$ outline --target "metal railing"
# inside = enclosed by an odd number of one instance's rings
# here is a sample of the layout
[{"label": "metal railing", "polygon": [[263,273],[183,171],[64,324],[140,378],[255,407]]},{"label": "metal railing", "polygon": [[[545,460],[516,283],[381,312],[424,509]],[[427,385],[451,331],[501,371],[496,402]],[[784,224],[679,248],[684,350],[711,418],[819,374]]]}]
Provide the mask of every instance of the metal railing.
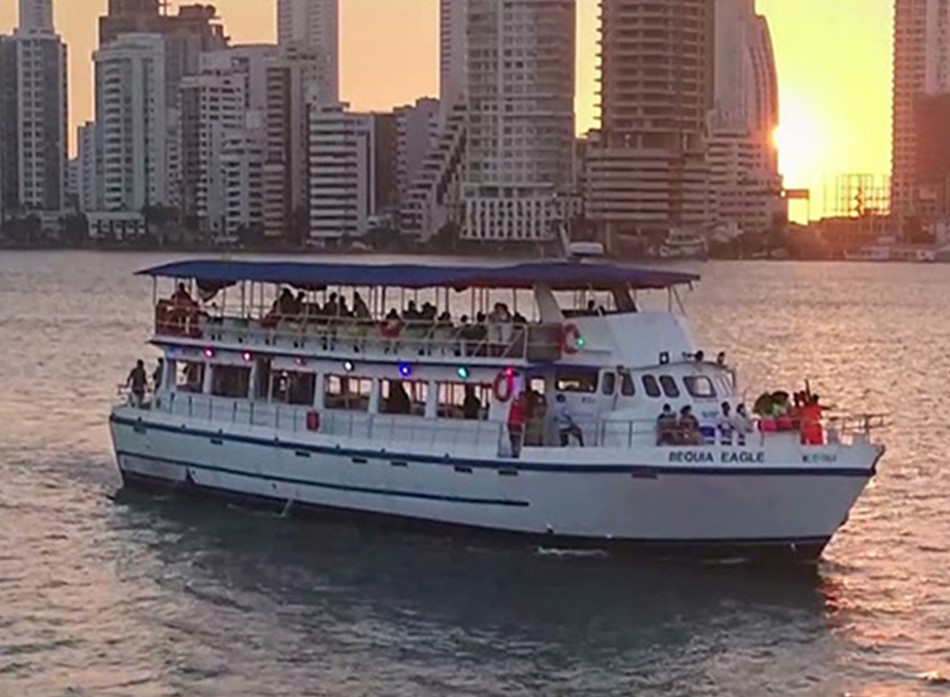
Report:
[{"label": "metal railing", "polygon": [[230,317],[211,318],[202,316],[188,331],[169,330],[167,322],[156,323],[156,335],[253,347],[268,347],[303,350],[315,353],[365,355],[381,355],[411,358],[428,357],[502,358],[535,362],[554,362],[562,356],[561,324],[549,324],[499,322],[459,325],[437,321],[393,321],[351,318],[318,319],[302,317],[280,319],[272,325],[258,320]]},{"label": "metal railing", "polygon": [[[120,405],[184,416],[192,420],[260,428],[291,434],[309,433],[357,439],[373,447],[398,443],[424,446],[504,452],[512,447],[509,426],[503,422],[370,413],[363,411],[332,409],[316,410],[311,406],[257,402],[182,392],[165,392],[149,396],[141,405],[123,386]],[[698,448],[713,446],[764,447],[766,443],[775,440],[798,442],[802,433],[797,429],[776,432],[763,429],[760,421],[750,421],[747,428],[722,428],[708,424],[682,438],[665,443],[654,419],[623,420],[577,420],[586,447],[631,449],[635,447]],[[858,441],[866,442],[872,431],[888,426],[885,414],[833,415],[821,421],[821,443],[810,444],[848,445]],[[526,423],[514,443],[515,450],[520,451],[522,447],[560,447],[562,435],[550,420]],[[315,428],[309,420],[319,419]]]}]

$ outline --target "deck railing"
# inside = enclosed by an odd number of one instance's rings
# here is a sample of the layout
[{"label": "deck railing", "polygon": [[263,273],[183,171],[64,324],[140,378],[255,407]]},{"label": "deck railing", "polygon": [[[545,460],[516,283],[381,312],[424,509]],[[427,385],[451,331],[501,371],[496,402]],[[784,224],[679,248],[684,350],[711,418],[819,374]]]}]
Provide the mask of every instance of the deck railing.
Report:
[{"label": "deck railing", "polygon": [[[363,411],[323,409],[318,412],[311,406],[254,402],[182,392],[168,392],[148,396],[140,407],[134,397],[124,392],[121,402],[128,406],[182,416],[211,423],[258,427],[289,434],[315,433],[357,439],[370,449],[397,444],[446,448],[446,454],[468,450],[504,454],[512,450],[508,425],[499,421],[454,419],[388,414],[373,414]],[[651,447],[658,444],[657,421],[648,419],[630,420],[598,419],[578,422],[586,447],[618,448]],[[757,448],[774,439],[799,440],[799,430],[779,432],[764,431],[758,422],[752,422],[748,429],[721,429],[714,426],[704,426],[688,440],[663,445],[670,448],[700,447],[714,445]],[[831,416],[822,421],[822,443],[848,445],[859,440],[866,441],[872,431],[887,426],[885,414],[869,414],[856,416],[842,415]],[[560,435],[550,420],[539,424],[527,423],[514,447],[560,447]]]},{"label": "deck railing", "polygon": [[208,341],[251,348],[262,347],[302,350],[319,354],[384,355],[411,358],[428,357],[504,358],[512,361],[555,362],[561,358],[563,345],[562,324],[495,322],[461,325],[437,321],[415,321],[338,318],[287,317],[262,320],[232,317],[211,317],[194,313],[175,315],[174,321],[163,311],[157,311],[155,330],[158,337]]}]

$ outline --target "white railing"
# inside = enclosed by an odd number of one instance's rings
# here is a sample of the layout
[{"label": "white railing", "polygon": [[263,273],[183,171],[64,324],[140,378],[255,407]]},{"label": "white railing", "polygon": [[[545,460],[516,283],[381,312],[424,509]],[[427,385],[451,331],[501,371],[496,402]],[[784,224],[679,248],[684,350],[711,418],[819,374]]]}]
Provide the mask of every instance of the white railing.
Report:
[{"label": "white railing", "polygon": [[[420,447],[501,451],[511,448],[508,425],[497,421],[419,417],[407,415],[373,414],[362,411],[324,409],[317,412],[313,407],[257,402],[181,392],[167,392],[147,398],[140,407],[128,390],[122,388],[121,404],[185,417],[211,423],[258,427],[291,434],[313,433],[357,439],[371,447],[398,443]],[[653,447],[660,441],[656,421],[651,419],[627,420],[600,419],[577,422],[583,434],[585,447],[618,448]],[[748,430],[722,429],[709,425],[679,441],[662,445],[671,448],[718,446],[761,447],[771,440],[799,441],[802,433],[797,429],[774,432],[763,430],[760,422],[753,421]],[[886,416],[882,414],[834,415],[822,421],[822,443],[848,445],[857,441],[867,441],[872,431],[887,426]],[[550,420],[539,423],[528,422],[517,442],[517,448],[537,446],[555,447],[560,445],[560,435]],[[318,421],[315,428],[307,421],[316,417]]]},{"label": "white railing", "polygon": [[279,319],[272,324],[253,319],[229,317],[210,318],[202,316],[185,325],[156,322],[156,336],[243,346],[305,350],[309,353],[394,356],[416,359],[429,356],[497,359],[502,358],[514,361],[555,361],[561,357],[561,326],[554,324],[516,324],[512,322],[458,325],[434,321],[388,322],[353,318],[321,319],[301,317]]}]

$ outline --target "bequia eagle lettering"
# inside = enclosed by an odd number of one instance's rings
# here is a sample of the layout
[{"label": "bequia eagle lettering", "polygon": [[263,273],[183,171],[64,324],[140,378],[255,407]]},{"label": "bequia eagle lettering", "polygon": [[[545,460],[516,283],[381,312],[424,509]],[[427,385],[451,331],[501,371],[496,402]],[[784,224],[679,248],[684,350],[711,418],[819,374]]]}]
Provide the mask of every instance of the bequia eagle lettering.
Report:
[{"label": "bequia eagle lettering", "polygon": [[686,463],[693,464],[700,463],[749,464],[761,464],[765,462],[765,451],[731,451],[716,453],[708,451],[674,450],[669,453],[668,458],[669,463]]}]

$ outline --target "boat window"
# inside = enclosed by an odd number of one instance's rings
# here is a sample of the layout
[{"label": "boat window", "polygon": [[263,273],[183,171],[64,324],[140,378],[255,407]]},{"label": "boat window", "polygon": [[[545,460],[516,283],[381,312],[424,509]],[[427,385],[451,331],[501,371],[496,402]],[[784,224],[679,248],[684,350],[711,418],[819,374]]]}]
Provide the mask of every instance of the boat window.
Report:
[{"label": "boat window", "polygon": [[605,372],[601,384],[601,391],[604,396],[613,396],[616,389],[616,374],[613,372]]},{"label": "boat window", "polygon": [[717,395],[716,390],[711,380],[705,376],[688,376],[684,378],[684,383],[689,394],[695,398],[715,398]]},{"label": "boat window", "polygon": [[379,412],[389,414],[397,414],[421,416],[425,416],[428,388],[427,382],[418,381],[398,380],[381,380],[380,385],[380,401]]},{"label": "boat window", "polygon": [[661,391],[656,379],[653,375],[644,375],[642,378],[644,389],[647,395],[652,398],[657,398],[661,396]]},{"label": "boat window", "polygon": [[312,373],[288,371],[278,371],[273,373],[272,401],[294,405],[314,405],[316,376]]},{"label": "boat window", "polygon": [[214,365],[212,369],[211,382],[211,395],[237,399],[247,399],[250,380],[250,368],[242,366]]},{"label": "boat window", "polygon": [[625,397],[631,397],[635,395],[635,385],[632,376],[628,373],[623,373],[621,376],[621,394]]},{"label": "boat window", "polygon": [[203,390],[205,364],[200,362],[195,362],[177,361],[176,387],[178,391],[201,393]]},{"label": "boat window", "polygon": [[662,386],[663,394],[668,398],[676,398],[680,396],[680,390],[673,377],[668,375],[664,375],[659,378],[660,384]]},{"label": "boat window", "polygon": [[555,384],[557,392],[576,393],[593,393],[597,392],[598,374],[596,370],[584,370],[576,369],[574,370],[568,370],[558,371]]},{"label": "boat window", "polygon": [[442,418],[474,420],[487,420],[488,405],[491,398],[491,387],[487,385],[478,385],[458,383],[438,383],[438,417]]},{"label": "boat window", "polygon": [[368,412],[369,400],[372,389],[372,380],[368,378],[359,378],[350,376],[328,375],[325,380],[325,395],[324,404],[327,409],[331,409]]}]

